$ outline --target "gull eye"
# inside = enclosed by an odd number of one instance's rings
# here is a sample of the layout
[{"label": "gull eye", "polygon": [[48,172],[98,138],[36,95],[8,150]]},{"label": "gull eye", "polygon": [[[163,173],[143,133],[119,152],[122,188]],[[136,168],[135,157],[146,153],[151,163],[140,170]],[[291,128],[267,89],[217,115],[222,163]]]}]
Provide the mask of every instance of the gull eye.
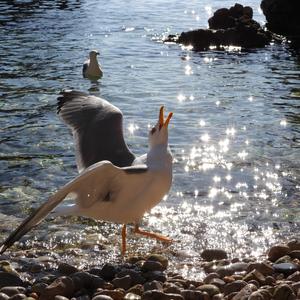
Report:
[{"label": "gull eye", "polygon": [[153,135],[156,131],[156,128],[154,126],[151,130],[151,134]]}]

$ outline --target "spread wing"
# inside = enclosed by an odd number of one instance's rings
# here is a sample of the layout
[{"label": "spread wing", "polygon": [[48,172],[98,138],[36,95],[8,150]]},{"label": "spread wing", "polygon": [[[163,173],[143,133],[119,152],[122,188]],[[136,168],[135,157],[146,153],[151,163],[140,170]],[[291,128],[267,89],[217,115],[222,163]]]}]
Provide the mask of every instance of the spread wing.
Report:
[{"label": "spread wing", "polygon": [[[126,174],[122,168],[118,168],[107,161],[102,161],[90,167],[85,170],[73,180],[68,183],[58,191],[21,223],[17,229],[9,235],[9,236],[0,247],[0,254],[2,253],[11,246],[30,230],[37,225],[57,206],[61,203],[68,194],[73,193],[79,196],[85,195],[77,205],[86,208],[92,205],[97,200],[101,200],[106,201],[105,196],[111,193],[112,190],[118,189],[120,183],[115,181],[114,178],[119,177],[123,178]],[[146,173],[147,168],[143,167],[142,167]],[[89,194],[89,198],[85,196]],[[100,213],[105,214],[105,211]],[[138,169],[142,168],[140,165]],[[134,168],[132,167],[132,173]]]},{"label": "spread wing", "polygon": [[98,97],[89,95],[78,91],[63,91],[58,98],[57,111],[63,120],[72,130],[75,142],[77,167],[80,171],[95,163],[103,160],[107,160],[120,167],[130,166],[135,158],[134,154],[129,150],[123,135],[123,126],[122,122],[123,116],[121,111],[107,101]]},{"label": "spread wing", "polygon": [[86,78],[86,72],[89,65],[89,60],[88,60],[84,62],[82,70],[83,77]]}]

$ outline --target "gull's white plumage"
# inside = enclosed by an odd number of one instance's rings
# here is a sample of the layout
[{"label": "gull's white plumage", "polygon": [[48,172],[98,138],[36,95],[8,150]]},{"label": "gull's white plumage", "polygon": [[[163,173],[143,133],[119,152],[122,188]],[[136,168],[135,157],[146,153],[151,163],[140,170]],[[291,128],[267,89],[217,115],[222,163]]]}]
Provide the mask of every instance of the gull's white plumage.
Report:
[{"label": "gull's white plumage", "polygon": [[88,59],[84,62],[82,70],[83,76],[85,78],[94,79],[98,79],[103,76],[103,73],[97,59],[97,55],[99,55],[99,52],[96,50],[92,50],[89,54],[89,59]]},{"label": "gull's white plumage", "polygon": [[[168,125],[173,113],[164,121],[163,106],[160,111],[158,122],[149,133],[149,153],[135,159],[131,166],[119,167],[106,159],[89,165],[91,160],[94,156],[93,152],[88,152],[91,157],[84,152],[84,143],[80,145],[85,136],[77,136],[83,166],[87,165],[79,175],[60,189],[18,227],[6,240],[0,247],[0,253],[2,253],[15,242],[41,221],[55,208],[55,215],[74,215],[90,217],[101,220],[123,223],[122,238],[122,252],[126,251],[126,223],[136,223],[136,232],[165,241],[171,240],[157,234],[144,232],[138,228],[138,224],[144,214],[160,202],[164,195],[168,193],[172,182],[172,156],[168,146]],[[115,126],[112,131],[115,136],[110,138],[116,138],[121,152],[112,153],[111,159],[121,165],[129,163],[134,157],[125,144],[120,128],[122,124],[114,116],[119,116],[119,112],[107,102],[99,98],[93,97],[79,92],[65,91],[62,99],[58,106],[59,112],[66,106],[66,111],[61,113],[66,122],[76,131],[76,128],[81,131],[77,123],[85,120],[82,115],[89,115],[91,119],[98,119],[96,128],[89,126],[91,133],[87,137],[97,136],[97,128],[99,124],[110,124],[111,127]],[[57,207],[69,194],[74,195],[75,205]],[[115,151],[113,144],[108,144],[108,152]],[[82,103],[85,99],[88,103],[86,109]],[[111,154],[104,151],[101,157]],[[94,114],[99,109],[105,112]],[[68,107],[69,101],[73,101],[72,106]],[[96,148],[102,145],[95,143]]]}]

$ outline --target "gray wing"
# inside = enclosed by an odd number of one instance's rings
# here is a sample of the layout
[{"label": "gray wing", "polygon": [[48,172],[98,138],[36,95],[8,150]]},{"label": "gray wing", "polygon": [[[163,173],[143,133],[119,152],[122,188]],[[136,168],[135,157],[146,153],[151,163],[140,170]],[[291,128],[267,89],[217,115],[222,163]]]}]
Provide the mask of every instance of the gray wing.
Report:
[{"label": "gray wing", "polygon": [[122,122],[123,116],[121,111],[107,101],[98,97],[92,96],[82,92],[74,91],[62,91],[58,98],[57,111],[63,120],[72,130],[75,142],[77,166],[79,170],[84,169],[95,163],[103,160],[107,160],[119,167],[131,166],[135,158],[134,154],[129,150],[123,136],[123,126]]},{"label": "gray wing", "polygon": [[85,79],[87,77],[86,74],[87,69],[89,65],[89,61],[85,61],[87,62],[84,62],[82,70],[82,74]]}]

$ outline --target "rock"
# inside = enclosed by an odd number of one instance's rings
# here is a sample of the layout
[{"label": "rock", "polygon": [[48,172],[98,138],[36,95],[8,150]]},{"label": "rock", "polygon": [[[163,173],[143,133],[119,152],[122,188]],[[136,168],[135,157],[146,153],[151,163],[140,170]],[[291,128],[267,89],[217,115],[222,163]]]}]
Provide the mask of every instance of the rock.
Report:
[{"label": "rock", "polygon": [[[295,272],[291,275],[287,277],[288,282],[289,281],[300,282],[300,272],[298,271]],[[1,290],[2,292],[2,289]]]},{"label": "rock", "polygon": [[25,284],[21,279],[21,278],[14,274],[5,272],[0,272],[0,288],[8,286],[20,286],[24,287],[25,285]]},{"label": "rock", "polygon": [[289,246],[290,251],[299,250],[300,250],[300,240],[293,240],[287,243],[288,248]]},{"label": "rock", "polygon": [[249,300],[264,300],[264,296],[259,292],[261,291],[256,291],[252,293],[251,294],[248,299]]},{"label": "rock", "polygon": [[150,281],[157,280],[155,281],[165,282],[166,280],[166,276],[163,272],[159,271],[149,271],[143,274],[143,276],[148,280],[146,281]]},{"label": "rock", "polygon": [[214,300],[224,300],[225,299],[223,295],[224,294],[218,294],[214,295],[211,299]]},{"label": "rock", "polygon": [[97,273],[96,275],[100,276],[104,279],[109,281],[113,279],[117,273],[118,271],[118,269],[114,266],[111,264],[108,263],[103,266],[99,275]]},{"label": "rock", "polygon": [[141,296],[133,293],[127,293],[124,298],[124,300],[140,300],[141,298]]},{"label": "rock", "polygon": [[285,255],[281,257],[275,261],[275,264],[286,263],[290,263],[291,261],[291,257],[289,255]]},{"label": "rock", "polygon": [[148,260],[144,262],[141,267],[141,270],[145,272],[150,271],[161,271],[165,270],[165,267],[158,261],[150,260]]},{"label": "rock", "polygon": [[[63,296],[58,295],[56,296],[55,296],[54,300],[67,300],[69,299]],[[76,300],[77,300],[77,299],[76,298]]]},{"label": "rock", "polygon": [[201,253],[201,257],[206,261],[210,261],[217,260],[227,259],[227,255],[226,251],[225,251],[221,249],[206,249]]},{"label": "rock", "polygon": [[290,285],[284,284],[280,285],[275,288],[274,294],[273,296],[274,300],[295,300],[296,298],[296,296],[293,291],[291,287],[288,286]]},{"label": "rock", "polygon": [[206,283],[210,283],[211,280],[215,278],[220,278],[220,275],[216,273],[212,273],[208,274],[204,279],[203,282]]},{"label": "rock", "polygon": [[220,277],[228,276],[232,275],[237,272],[241,272],[246,271],[248,265],[249,264],[241,262],[237,262],[237,263],[230,264],[225,266],[217,267],[215,271],[216,271],[217,275],[218,273]]},{"label": "rock", "polygon": [[289,247],[285,245],[278,245],[271,247],[268,252],[268,258],[270,261],[275,262],[275,261],[283,256],[287,255],[290,251]]},{"label": "rock", "polygon": [[9,296],[12,296],[16,294],[25,294],[26,290],[24,287],[20,287],[14,286],[15,287],[7,286],[2,288],[1,288],[0,292],[4,293]]},{"label": "rock", "polygon": [[58,278],[52,283],[44,289],[44,290],[41,294],[39,299],[42,300],[47,300],[54,299],[55,296],[58,295],[69,297],[73,296],[75,289],[75,287],[73,281],[70,277],[64,276]]},{"label": "rock", "polygon": [[254,280],[260,283],[261,284],[265,284],[266,279],[265,276],[255,269],[254,270],[244,276],[243,280],[247,282],[252,281],[250,280]]},{"label": "rock", "polygon": [[290,252],[289,255],[292,259],[296,259],[295,258],[300,260],[300,250],[294,250]]},{"label": "rock", "polygon": [[175,284],[171,283],[169,283],[166,285],[165,286],[163,291],[166,293],[176,294],[180,294],[182,289]]},{"label": "rock", "polygon": [[221,291],[222,291],[225,285],[225,283],[222,279],[218,278],[215,278],[211,280],[210,283],[211,284],[218,287]]},{"label": "rock", "polygon": [[211,297],[216,294],[219,294],[220,292],[219,288],[216,286],[212,284],[203,284],[205,285],[198,286],[197,289],[198,290],[202,292],[205,292]]},{"label": "rock", "polygon": [[93,296],[92,300],[115,300],[113,298],[107,295],[98,295],[94,297]]},{"label": "rock", "polygon": [[[129,269],[125,269],[121,271],[117,274],[117,277],[123,277],[127,275],[129,275],[131,277],[132,281],[132,285],[141,284],[145,283],[146,280],[144,276],[141,275],[141,272],[135,271],[137,270]],[[146,273],[142,274],[145,275]]]},{"label": "rock", "polygon": [[154,280],[155,281],[147,282],[144,284],[144,290],[145,292],[149,290],[156,290],[163,291],[163,287],[161,282]]},{"label": "rock", "polygon": [[1,292],[0,293],[0,300],[8,300],[9,298],[9,296]]},{"label": "rock", "polygon": [[262,0],[261,4],[261,8],[265,16],[267,21],[266,25],[268,29],[275,33],[283,35],[293,40],[299,40],[300,32],[299,12],[300,10],[300,2],[296,0]]},{"label": "rock", "polygon": [[124,288],[122,289],[127,290],[131,287],[132,283],[132,280],[130,276],[131,275],[127,275],[125,276],[120,278],[116,278],[112,280],[113,285],[117,288]]},{"label": "rock", "polygon": [[241,291],[247,284],[245,281],[241,280],[237,280],[224,286],[223,291],[224,295],[229,295],[230,293],[237,292]]},{"label": "rock", "polygon": [[39,293],[37,294],[42,294],[44,290],[45,290],[48,285],[46,283],[42,282],[38,283],[34,283],[32,287],[32,292]]},{"label": "rock", "polygon": [[125,295],[125,291],[121,289],[110,290],[104,289],[106,290],[101,290],[101,291],[96,293],[94,296],[94,297],[99,295],[103,295],[110,296],[112,299],[117,300],[123,300],[123,299]]},{"label": "rock", "polygon": [[286,275],[290,275],[297,271],[299,269],[297,265],[292,263],[282,263],[278,264],[274,264],[273,267],[275,271],[275,272],[282,273]]},{"label": "rock", "polygon": [[231,298],[228,299],[237,300],[244,300],[248,299],[248,298],[253,292],[257,290],[257,287],[255,285],[251,284],[248,284],[245,286]]},{"label": "rock", "polygon": [[28,297],[24,294],[20,293],[18,294],[16,294],[10,297],[9,299],[12,300],[22,300],[27,298]]},{"label": "rock", "polygon": [[59,272],[64,275],[68,275],[78,272],[78,269],[76,267],[66,263],[59,263],[58,268],[58,272]]},{"label": "rock", "polygon": [[260,263],[255,262],[253,263],[249,263],[247,269],[248,274],[251,271],[255,269],[261,273],[262,274],[266,276],[267,275],[272,275],[274,272],[274,270],[272,266],[264,262]]},{"label": "rock", "polygon": [[87,272],[77,272],[70,275],[70,276],[72,279],[77,290],[82,289],[80,288],[93,289],[100,288],[104,287],[105,283],[105,282],[101,277],[91,274]]},{"label": "rock", "polygon": [[147,260],[152,261],[156,261],[160,263],[162,266],[164,271],[165,270],[166,270],[168,266],[168,260],[165,256],[157,254],[152,254],[147,257]]},{"label": "rock", "polygon": [[205,299],[204,296],[203,292],[202,292],[198,290],[183,290],[182,289],[181,294],[184,298],[186,300],[203,300]]},{"label": "rock", "polygon": [[144,300],[184,300],[183,296],[182,295],[172,294],[168,294],[160,291],[154,290],[150,291],[148,291],[144,293],[141,299]]},{"label": "rock", "polygon": [[138,284],[134,286],[127,290],[129,291],[126,292],[136,294],[141,296],[143,294],[144,290],[144,289],[143,285],[139,284]]}]

